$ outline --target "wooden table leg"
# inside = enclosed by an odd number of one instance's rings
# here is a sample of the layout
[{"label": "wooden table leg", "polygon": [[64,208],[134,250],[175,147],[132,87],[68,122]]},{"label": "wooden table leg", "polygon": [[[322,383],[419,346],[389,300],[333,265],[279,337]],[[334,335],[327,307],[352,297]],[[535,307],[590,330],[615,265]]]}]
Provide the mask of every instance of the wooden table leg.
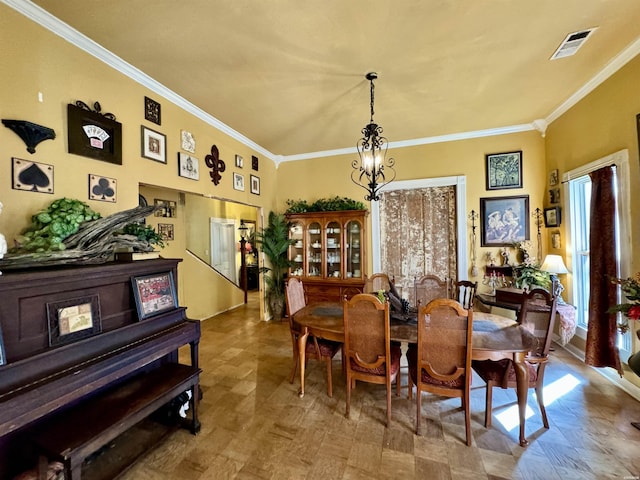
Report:
[{"label": "wooden table leg", "polygon": [[526,447],[529,443],[527,440],[525,434],[525,426],[528,390],[529,377],[529,373],[524,360],[524,355],[520,354],[516,354],[514,360],[514,366],[516,377],[517,389],[516,387],[519,413],[520,428],[519,431],[519,440],[520,446]]},{"label": "wooden table leg", "polygon": [[300,389],[298,394],[301,399],[304,395],[304,380],[305,374],[306,352],[306,345],[309,333],[307,328],[304,328],[303,332],[299,335],[298,340],[299,357],[300,383]]}]

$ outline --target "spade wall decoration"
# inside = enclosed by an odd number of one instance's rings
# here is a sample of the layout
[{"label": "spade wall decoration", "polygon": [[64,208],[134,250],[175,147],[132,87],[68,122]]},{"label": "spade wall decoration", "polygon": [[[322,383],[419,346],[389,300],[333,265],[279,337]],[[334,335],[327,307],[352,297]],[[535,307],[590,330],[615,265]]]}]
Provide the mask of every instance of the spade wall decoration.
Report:
[{"label": "spade wall decoration", "polygon": [[12,160],[12,189],[21,190],[50,194],[54,194],[54,166],[25,160],[13,157]]},{"label": "spade wall decoration", "polygon": [[117,199],[117,180],[115,179],[93,174],[89,174],[89,199],[93,200],[116,203]]}]

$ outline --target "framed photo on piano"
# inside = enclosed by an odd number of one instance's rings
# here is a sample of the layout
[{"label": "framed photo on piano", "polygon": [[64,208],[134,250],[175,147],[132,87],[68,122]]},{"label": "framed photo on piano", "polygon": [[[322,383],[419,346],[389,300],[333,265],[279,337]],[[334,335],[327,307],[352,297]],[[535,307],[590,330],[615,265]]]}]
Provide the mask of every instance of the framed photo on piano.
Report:
[{"label": "framed photo on piano", "polygon": [[100,312],[99,297],[97,294],[56,302],[46,303],[48,320],[49,336],[49,345],[54,346],[73,342],[83,338],[97,334],[101,332],[101,321]]},{"label": "framed photo on piano", "polygon": [[143,320],[178,307],[178,303],[174,279],[171,271],[132,277],[132,282],[137,311],[139,320]]}]

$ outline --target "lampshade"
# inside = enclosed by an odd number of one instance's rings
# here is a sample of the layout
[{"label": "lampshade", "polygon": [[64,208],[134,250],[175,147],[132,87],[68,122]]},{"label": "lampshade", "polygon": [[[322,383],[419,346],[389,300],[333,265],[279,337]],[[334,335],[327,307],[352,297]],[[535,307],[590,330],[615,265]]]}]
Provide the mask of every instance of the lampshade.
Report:
[{"label": "lampshade", "polygon": [[569,273],[569,272],[565,265],[561,256],[560,255],[548,254],[545,258],[540,270],[545,271],[552,274],[565,274]]}]

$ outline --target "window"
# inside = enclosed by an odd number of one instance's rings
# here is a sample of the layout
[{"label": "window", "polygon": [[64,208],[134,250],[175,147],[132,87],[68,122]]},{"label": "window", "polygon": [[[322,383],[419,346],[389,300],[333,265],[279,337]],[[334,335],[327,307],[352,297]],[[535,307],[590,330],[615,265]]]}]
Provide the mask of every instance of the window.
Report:
[{"label": "window", "polygon": [[[614,172],[616,203],[616,225],[618,277],[630,277],[630,231],[631,223],[630,218],[629,195],[628,150],[623,150],[568,172],[563,176],[566,197],[568,201],[567,210],[569,217],[568,227],[567,256],[570,270],[572,274],[572,286],[570,302],[576,306],[577,312],[578,335],[585,338],[588,325],[589,287],[589,245],[591,181],[588,173],[609,165],[615,165]],[[630,353],[631,343],[630,334],[619,335],[618,344],[621,353]]]}]

